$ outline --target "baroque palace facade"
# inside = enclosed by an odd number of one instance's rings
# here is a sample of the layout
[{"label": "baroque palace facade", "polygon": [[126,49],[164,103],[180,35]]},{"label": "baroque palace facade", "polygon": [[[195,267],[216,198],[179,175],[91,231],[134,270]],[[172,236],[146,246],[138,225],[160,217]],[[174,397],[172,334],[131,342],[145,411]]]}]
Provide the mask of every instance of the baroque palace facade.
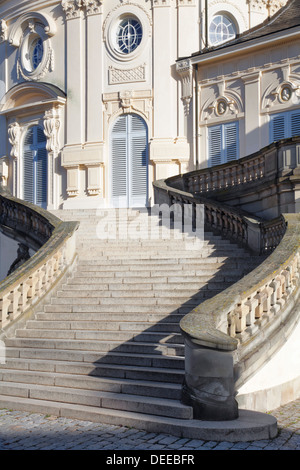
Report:
[{"label": "baroque palace facade", "polygon": [[[14,195],[48,209],[144,206],[153,204],[153,181],[202,167],[217,164],[252,153],[279,136],[277,115],[285,111],[286,129],[280,139],[291,130],[294,110],[299,109],[299,80],[300,76],[299,45],[292,41],[269,49],[266,41],[262,40],[254,56],[241,46],[238,54],[223,55],[229,50],[221,46],[224,42],[242,37],[244,32],[279,14],[288,1],[248,0],[85,0],[0,0],[0,7],[0,133],[1,178]],[[270,121],[273,134],[269,135]]]}]

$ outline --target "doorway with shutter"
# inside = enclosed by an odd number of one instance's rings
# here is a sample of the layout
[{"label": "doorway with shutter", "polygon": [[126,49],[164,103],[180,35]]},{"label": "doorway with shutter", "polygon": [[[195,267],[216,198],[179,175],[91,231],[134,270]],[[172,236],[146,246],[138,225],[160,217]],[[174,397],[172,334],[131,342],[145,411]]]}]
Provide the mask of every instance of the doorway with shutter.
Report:
[{"label": "doorway with shutter", "polygon": [[36,125],[29,128],[26,133],[23,144],[23,199],[28,202],[30,202],[44,208],[48,207],[47,206],[47,160],[46,137],[42,128],[42,127]]},{"label": "doorway with shutter", "polygon": [[125,114],[117,118],[111,130],[110,145],[110,154],[111,190],[110,194],[111,204],[114,207],[143,207],[147,206],[148,198],[148,130],[146,122],[139,116],[135,114]]}]

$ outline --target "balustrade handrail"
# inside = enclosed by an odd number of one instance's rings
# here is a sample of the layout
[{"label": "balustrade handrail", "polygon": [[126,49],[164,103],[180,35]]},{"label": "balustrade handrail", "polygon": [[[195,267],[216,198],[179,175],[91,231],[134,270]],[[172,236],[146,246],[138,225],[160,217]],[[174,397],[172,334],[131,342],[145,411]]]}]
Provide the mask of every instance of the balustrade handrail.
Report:
[{"label": "balustrade handrail", "polygon": [[176,185],[176,182],[180,181],[183,189],[194,194],[199,194],[225,190],[232,188],[237,188],[246,183],[255,183],[277,178],[292,173],[296,169],[298,175],[300,163],[296,157],[294,162],[286,161],[282,154],[285,148],[300,145],[300,136],[280,140],[269,145],[251,155],[224,164],[202,169],[192,171],[183,175],[172,177],[167,180],[171,186]]},{"label": "balustrade handrail", "polygon": [[284,235],[286,228],[286,223],[282,215],[271,220],[267,221],[257,216],[253,215],[242,209],[236,208],[213,200],[198,194],[196,195],[171,186],[169,180],[160,180],[153,183],[154,189],[154,193],[161,190],[168,196],[168,204],[200,204],[204,205],[205,223],[212,229],[216,231],[225,237],[237,242],[258,254],[267,254],[273,251]]},{"label": "balustrade handrail", "polygon": [[0,328],[3,329],[14,321],[46,295],[57,280],[74,260],[75,254],[75,241],[74,236],[79,224],[75,222],[64,222],[45,210],[14,197],[4,188],[0,187],[0,219],[1,223],[27,234],[27,238],[40,247],[31,258],[0,282]]}]

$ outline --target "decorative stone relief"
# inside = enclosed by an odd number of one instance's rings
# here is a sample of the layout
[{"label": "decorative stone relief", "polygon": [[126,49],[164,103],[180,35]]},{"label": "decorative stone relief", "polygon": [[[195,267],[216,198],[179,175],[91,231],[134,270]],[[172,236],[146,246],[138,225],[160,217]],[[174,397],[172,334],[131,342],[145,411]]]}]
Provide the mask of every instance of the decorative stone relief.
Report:
[{"label": "decorative stone relief", "polygon": [[3,19],[1,19],[0,22],[0,41],[5,41],[7,38],[7,33],[8,27],[5,20]]},{"label": "decorative stone relief", "polygon": [[127,113],[136,112],[142,115],[145,119],[149,121],[152,109],[152,91],[130,90],[121,92],[111,93],[103,95],[103,101],[105,105],[106,111],[107,120],[109,121],[111,118],[120,114]]},{"label": "decorative stone relief", "polygon": [[80,0],[62,0],[61,4],[62,8],[65,13],[67,21],[68,20],[74,18],[78,18],[81,14],[81,9],[82,1]]},{"label": "decorative stone relief", "polygon": [[62,0],[61,4],[62,8],[65,13],[67,20],[75,18],[79,18],[82,12],[85,11],[87,15],[97,14],[101,13],[102,0]]},{"label": "decorative stone relief", "polygon": [[101,13],[102,1],[103,0],[82,0],[82,4],[85,8],[86,10],[86,14],[89,15],[97,14]]},{"label": "decorative stone relief", "polygon": [[14,122],[8,126],[8,131],[9,141],[12,147],[11,150],[10,154],[14,159],[18,159],[19,155],[20,146],[20,142],[21,128],[18,122]]},{"label": "decorative stone relief", "polygon": [[109,68],[109,84],[129,83],[132,82],[141,82],[146,80],[146,66],[145,64],[138,67],[131,69],[118,69],[111,66]]},{"label": "decorative stone relief", "polygon": [[20,53],[17,62],[17,75],[18,81],[21,77],[27,81],[32,81],[32,80],[36,81],[42,79],[49,72],[54,71],[54,52],[52,48],[49,40],[49,41],[44,61],[38,69],[38,73],[28,73],[25,68],[22,64],[22,58]]},{"label": "decorative stone relief", "polygon": [[47,138],[47,142],[46,147],[49,152],[53,152],[57,153],[59,149],[59,141],[58,136],[61,123],[60,110],[55,108],[45,112],[44,121],[44,132]]},{"label": "decorative stone relief", "polygon": [[8,158],[6,157],[1,157],[0,160],[0,184],[3,186],[7,186],[8,178]]},{"label": "decorative stone relief", "polygon": [[241,98],[237,92],[232,90],[225,89],[225,85],[220,84],[219,89],[220,92],[217,97],[214,101],[208,100],[203,106],[201,112],[201,121],[203,122],[209,119],[234,119],[238,115],[243,112],[243,106]]},{"label": "decorative stone relief", "polygon": [[195,0],[177,0],[177,6],[186,6],[195,5]]},{"label": "decorative stone relief", "polygon": [[190,104],[193,94],[193,68],[190,60],[185,60],[176,64],[176,69],[181,78],[182,86],[182,96],[181,98],[184,104],[185,110],[185,114],[188,115],[190,110]]},{"label": "decorative stone relief", "polygon": [[171,2],[171,0],[152,0],[152,7],[159,7],[166,6],[170,6]]},{"label": "decorative stone relief", "polygon": [[247,0],[247,2],[253,10],[268,10],[269,15],[272,15],[281,8],[287,3],[287,0]]},{"label": "decorative stone relief", "polygon": [[297,84],[290,81],[285,81],[279,85],[276,89],[271,92],[272,102],[269,102],[269,106],[271,106],[280,103],[280,104],[284,104],[291,100],[292,100],[293,96],[299,97],[299,95],[300,85],[297,85]]},{"label": "decorative stone relief", "polygon": [[54,178],[55,168],[55,159],[57,156],[60,148],[59,141],[59,131],[61,124],[60,108],[53,108],[45,112],[43,124],[44,124],[44,133],[47,139],[46,148],[48,152],[48,204],[54,204],[55,190]]}]

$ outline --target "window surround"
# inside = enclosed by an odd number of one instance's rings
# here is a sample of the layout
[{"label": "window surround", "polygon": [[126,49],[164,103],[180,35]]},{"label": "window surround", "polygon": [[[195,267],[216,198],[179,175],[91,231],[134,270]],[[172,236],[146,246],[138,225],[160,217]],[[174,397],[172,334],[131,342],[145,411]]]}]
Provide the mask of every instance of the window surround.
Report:
[{"label": "window surround", "polygon": [[[17,49],[17,68],[18,80],[21,76],[24,80],[31,81],[39,80],[44,77],[46,73],[53,70],[54,66],[54,57],[50,39],[56,32],[56,25],[54,20],[48,15],[42,14],[38,12],[30,12],[21,16],[13,25],[7,39],[8,43]],[[35,69],[30,63],[30,47],[37,38],[41,39],[43,43],[43,56]]]},{"label": "window surround", "polygon": [[[127,4],[120,5],[109,13],[103,25],[103,38],[106,44],[109,54],[115,59],[120,62],[128,62],[134,60],[142,54],[148,42],[148,40],[151,35],[151,29],[152,21],[145,9],[138,5],[133,3]],[[140,23],[142,30],[142,37],[139,44],[132,52],[126,53],[120,51],[117,42],[117,34],[118,28],[123,19],[128,19],[126,18],[135,20]]]}]

